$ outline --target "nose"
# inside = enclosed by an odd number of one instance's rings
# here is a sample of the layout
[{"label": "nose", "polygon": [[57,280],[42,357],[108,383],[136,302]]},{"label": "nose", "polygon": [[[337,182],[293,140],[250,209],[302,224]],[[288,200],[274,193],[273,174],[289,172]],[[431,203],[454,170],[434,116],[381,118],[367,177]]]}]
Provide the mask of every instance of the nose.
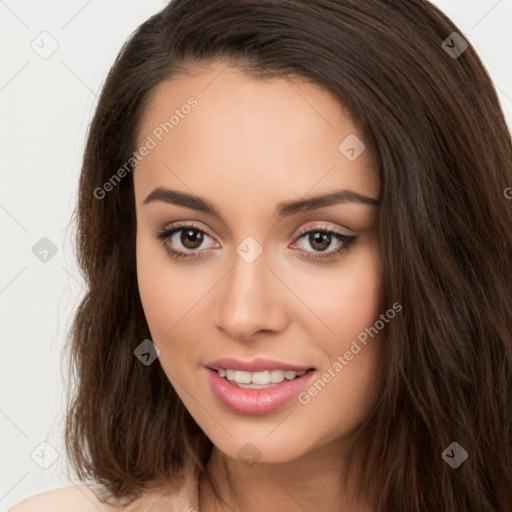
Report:
[{"label": "nose", "polygon": [[233,268],[219,285],[217,294],[215,298],[215,325],[234,339],[244,341],[255,339],[256,335],[261,332],[274,333],[279,332],[285,328],[288,322],[286,311],[284,294],[285,290],[281,282],[267,266],[266,259],[262,253],[255,261],[249,263],[236,253],[233,262]]}]

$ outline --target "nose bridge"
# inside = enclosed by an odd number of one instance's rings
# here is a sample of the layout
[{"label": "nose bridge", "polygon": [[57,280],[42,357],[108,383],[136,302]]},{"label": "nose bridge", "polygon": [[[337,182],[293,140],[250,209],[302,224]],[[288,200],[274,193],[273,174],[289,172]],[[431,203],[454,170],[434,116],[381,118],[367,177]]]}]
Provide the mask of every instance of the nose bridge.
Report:
[{"label": "nose bridge", "polygon": [[279,290],[274,290],[275,278],[267,267],[268,260],[267,255],[262,246],[253,237],[247,237],[236,248],[236,253],[233,258],[233,265],[220,290],[220,294],[217,298],[217,309],[216,322],[217,326],[230,333],[234,338],[245,339],[260,330],[272,330],[279,329],[284,319],[284,312],[279,304]]}]

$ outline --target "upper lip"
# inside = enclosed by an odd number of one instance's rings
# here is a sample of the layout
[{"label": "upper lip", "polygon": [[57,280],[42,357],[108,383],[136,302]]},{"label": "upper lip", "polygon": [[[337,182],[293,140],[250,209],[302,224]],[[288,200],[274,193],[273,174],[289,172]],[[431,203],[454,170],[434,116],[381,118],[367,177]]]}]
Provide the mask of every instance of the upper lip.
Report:
[{"label": "upper lip", "polygon": [[303,366],[285,363],[280,361],[262,358],[257,358],[249,361],[245,361],[234,358],[223,358],[205,364],[209,369],[218,370],[219,368],[253,372],[268,370],[276,370],[293,371],[297,372],[309,370],[314,368],[310,366]]}]

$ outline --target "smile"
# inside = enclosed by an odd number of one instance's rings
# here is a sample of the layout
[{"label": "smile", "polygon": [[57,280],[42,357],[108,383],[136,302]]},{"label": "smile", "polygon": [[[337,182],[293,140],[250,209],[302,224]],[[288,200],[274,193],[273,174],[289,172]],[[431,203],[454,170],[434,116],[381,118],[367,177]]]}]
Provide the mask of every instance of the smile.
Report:
[{"label": "smile", "polygon": [[262,389],[275,386],[286,380],[290,381],[305,374],[305,370],[298,372],[291,370],[267,370],[255,372],[219,368],[217,371],[219,375],[227,380],[232,384],[240,388],[249,389]]},{"label": "smile", "polygon": [[[299,372],[278,370],[267,370],[252,372],[219,368],[215,369],[207,368],[209,384],[214,395],[222,406],[233,412],[246,415],[264,415],[278,410],[291,401],[308,386],[316,373],[314,369],[303,370]],[[265,384],[257,384],[253,379],[257,382],[271,380]],[[272,377],[277,382],[272,382]]]}]

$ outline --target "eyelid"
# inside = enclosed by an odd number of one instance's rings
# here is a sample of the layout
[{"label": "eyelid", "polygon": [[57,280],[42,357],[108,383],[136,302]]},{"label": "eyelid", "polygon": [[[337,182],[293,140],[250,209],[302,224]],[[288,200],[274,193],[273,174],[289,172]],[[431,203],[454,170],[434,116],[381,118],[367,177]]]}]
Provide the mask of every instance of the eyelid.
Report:
[{"label": "eyelid", "polygon": [[[295,238],[298,238],[307,233],[313,230],[339,233],[340,234],[347,237],[356,236],[357,233],[347,228],[335,227],[329,225],[328,223],[320,221],[315,222],[317,223],[313,222],[308,224],[300,229]],[[349,233],[340,232],[341,229],[346,229]]]},{"label": "eyelid", "polygon": [[[161,228],[152,232],[157,237],[163,232],[178,230],[181,228],[193,227],[207,234],[211,239],[216,240],[203,226],[193,221],[178,221],[170,225],[165,225]],[[294,240],[295,241],[303,235],[313,230],[333,232],[338,233],[340,228],[334,228],[328,225],[324,222],[319,225],[318,222],[312,221],[312,222],[303,227],[300,228],[299,232],[295,235]],[[353,231],[349,229],[349,233],[340,233],[341,234],[348,237],[356,235]]]},{"label": "eyelid", "polygon": [[[301,228],[295,237],[292,246],[307,234],[314,232],[324,232],[329,233],[337,239],[343,242],[343,245],[337,249],[326,251],[325,253],[321,251],[306,251],[299,249],[300,253],[304,252],[312,256],[302,256],[308,260],[317,261],[328,260],[344,253],[357,240],[357,235],[351,235],[340,232],[337,228],[330,227],[324,222],[319,224],[314,222]],[[182,250],[178,250],[167,246],[166,240],[171,237],[176,233],[188,228],[193,228],[205,234],[218,244],[215,238],[209,234],[207,230],[194,221],[180,221],[174,224],[165,226],[154,231],[154,236],[161,242],[172,257],[177,257],[187,259],[192,259],[206,257],[214,248],[199,249],[186,251]]]},{"label": "eyelid", "polygon": [[158,228],[152,232],[157,237],[165,232],[175,231],[179,231],[180,229],[191,228],[195,228],[199,231],[203,232],[211,238],[211,239],[216,240],[203,226],[199,224],[194,221],[178,221],[175,223],[169,224],[165,224],[162,228]]},{"label": "eyelid", "polygon": [[[359,236],[345,234],[335,229],[330,228],[324,223],[323,225],[317,226],[304,227],[295,238],[295,240],[292,245],[293,247],[297,247],[297,243],[308,234],[320,232],[328,233],[331,236],[338,240],[341,244],[338,248],[325,251],[306,251],[298,249],[300,256],[310,261],[314,261],[320,263],[324,262],[328,263],[342,256],[355,244]],[[304,252],[309,255],[303,255]]]}]

